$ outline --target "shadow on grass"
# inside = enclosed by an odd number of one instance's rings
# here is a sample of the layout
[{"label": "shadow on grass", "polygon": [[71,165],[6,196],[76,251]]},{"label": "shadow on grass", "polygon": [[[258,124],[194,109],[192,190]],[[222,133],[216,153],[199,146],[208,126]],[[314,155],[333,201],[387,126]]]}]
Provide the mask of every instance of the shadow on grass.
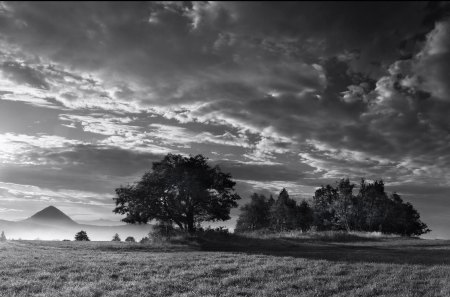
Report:
[{"label": "shadow on grass", "polygon": [[214,238],[199,238],[198,241],[202,250],[206,251],[231,252],[251,254],[259,254],[275,256],[285,256],[321,260],[353,262],[424,265],[450,265],[450,241],[441,241],[413,239],[368,239],[363,238],[358,242],[354,241],[350,242],[327,242],[315,239],[295,238],[254,238],[237,235],[230,235],[225,238],[220,239]]},{"label": "shadow on grass", "polygon": [[13,241],[2,245],[13,244],[15,248],[31,246],[36,249],[64,249],[80,251],[87,250],[92,250],[123,253],[124,252],[153,252],[158,253],[207,251],[212,252],[228,252],[259,255],[266,255],[282,257],[292,257],[319,260],[338,261],[353,263],[357,262],[362,263],[404,264],[419,265],[450,265],[450,241],[438,240],[428,240],[397,238],[378,238],[350,237],[338,238],[338,241],[319,237],[291,237],[287,236],[265,237],[261,238],[232,234],[216,236],[200,236],[175,239],[164,242],[147,244],[118,242],[62,242],[40,241]]}]

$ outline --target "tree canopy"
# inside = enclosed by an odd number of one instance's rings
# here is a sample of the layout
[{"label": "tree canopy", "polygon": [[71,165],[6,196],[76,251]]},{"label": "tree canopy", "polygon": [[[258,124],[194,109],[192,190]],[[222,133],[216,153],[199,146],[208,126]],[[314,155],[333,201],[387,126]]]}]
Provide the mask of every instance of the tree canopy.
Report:
[{"label": "tree canopy", "polygon": [[309,230],[312,224],[313,217],[312,214],[312,209],[306,201],[302,201],[300,205],[293,199],[289,197],[287,190],[283,189],[279,194],[276,200],[271,197],[268,200],[265,196],[256,193],[252,194],[250,203],[247,204],[241,207],[241,213],[237,221],[236,228],[236,232],[253,231],[261,229],[269,229],[275,231],[284,231],[298,229],[305,231]]},{"label": "tree canopy", "polygon": [[417,236],[429,232],[427,225],[420,220],[420,216],[416,209],[409,202],[405,203],[397,193],[389,195],[385,192],[384,183],[382,180],[376,180],[372,183],[368,183],[362,178],[357,195],[353,193],[354,185],[347,179],[343,179],[338,182],[336,188],[329,185],[323,186],[316,191],[313,199],[315,222],[319,230],[347,230],[366,231],[370,232],[375,231],[386,233],[398,234],[405,236]]},{"label": "tree canopy", "polygon": [[154,219],[161,222],[167,222],[175,224],[181,229],[188,232],[193,232],[200,223],[204,221],[230,220],[230,209],[237,206],[236,201],[241,198],[234,191],[235,182],[231,178],[231,174],[223,173],[218,166],[213,167],[209,166],[205,157],[200,155],[186,157],[181,155],[168,154],[160,162],[153,162],[152,170],[144,174],[141,180],[132,185],[122,186],[116,189],[117,197],[114,199],[116,206],[113,212],[126,215],[123,221],[129,223],[146,223]]},{"label": "tree canopy", "polygon": [[272,201],[268,201],[266,197],[257,193],[253,193],[251,197],[251,201],[247,204],[241,207],[241,214],[237,221],[236,230],[241,231],[251,231],[270,227],[270,209]]}]

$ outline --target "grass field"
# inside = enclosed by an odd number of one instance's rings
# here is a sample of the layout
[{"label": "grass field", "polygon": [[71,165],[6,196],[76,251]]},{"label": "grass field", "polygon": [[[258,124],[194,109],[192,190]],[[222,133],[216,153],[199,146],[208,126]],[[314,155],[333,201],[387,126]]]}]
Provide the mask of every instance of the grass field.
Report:
[{"label": "grass field", "polygon": [[387,239],[353,238],[346,240],[331,241],[320,238],[308,238],[286,237],[243,238],[232,235],[224,240],[201,240],[195,244],[167,244],[145,245],[137,243],[87,242],[13,241],[0,243],[0,296],[206,296],[450,296],[450,241],[402,239],[396,238]]}]

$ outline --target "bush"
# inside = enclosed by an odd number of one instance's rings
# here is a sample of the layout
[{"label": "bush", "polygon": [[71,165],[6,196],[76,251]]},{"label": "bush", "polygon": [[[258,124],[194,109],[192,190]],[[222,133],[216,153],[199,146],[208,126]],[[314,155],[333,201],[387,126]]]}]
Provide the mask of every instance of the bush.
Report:
[{"label": "bush", "polygon": [[75,238],[76,241],[90,241],[90,240],[86,232],[82,230],[80,232],[76,233]]},{"label": "bush", "polygon": [[135,238],[131,236],[128,237],[124,240],[127,242],[136,242]]},{"label": "bush", "polygon": [[215,239],[221,239],[228,238],[230,235],[230,233],[228,229],[224,227],[220,227],[214,228],[209,227],[205,229],[199,229],[197,233],[198,236],[206,238]]},{"label": "bush", "polygon": [[117,242],[120,242],[121,240],[117,232],[113,237],[112,241],[115,242],[113,241]]}]

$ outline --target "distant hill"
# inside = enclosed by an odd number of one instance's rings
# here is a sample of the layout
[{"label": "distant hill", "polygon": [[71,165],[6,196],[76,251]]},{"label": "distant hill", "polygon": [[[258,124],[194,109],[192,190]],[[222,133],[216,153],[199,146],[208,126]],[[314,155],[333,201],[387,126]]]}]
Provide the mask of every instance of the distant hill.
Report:
[{"label": "distant hill", "polygon": [[36,213],[33,216],[23,221],[28,222],[33,222],[43,224],[47,224],[51,225],[55,224],[74,225],[78,225],[78,223],[74,221],[68,216],[60,210],[54,206],[50,206]]}]

